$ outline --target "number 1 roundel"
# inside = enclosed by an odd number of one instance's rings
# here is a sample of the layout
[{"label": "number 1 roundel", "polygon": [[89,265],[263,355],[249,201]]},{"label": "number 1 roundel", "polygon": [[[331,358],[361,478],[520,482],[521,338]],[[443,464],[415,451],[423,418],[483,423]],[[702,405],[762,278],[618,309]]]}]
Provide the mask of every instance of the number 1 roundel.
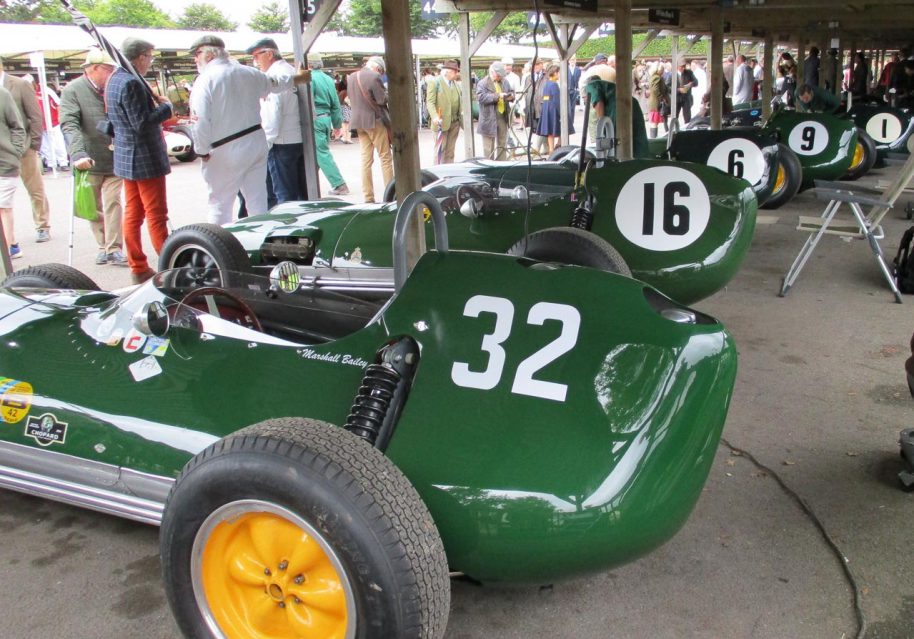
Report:
[{"label": "number 1 roundel", "polygon": [[710,199],[706,188],[698,176],[681,167],[667,165],[648,168],[632,176],[619,192],[615,208],[616,223],[623,236],[632,243],[647,250],[662,252],[677,250],[689,246],[702,235],[708,224],[710,216]]}]

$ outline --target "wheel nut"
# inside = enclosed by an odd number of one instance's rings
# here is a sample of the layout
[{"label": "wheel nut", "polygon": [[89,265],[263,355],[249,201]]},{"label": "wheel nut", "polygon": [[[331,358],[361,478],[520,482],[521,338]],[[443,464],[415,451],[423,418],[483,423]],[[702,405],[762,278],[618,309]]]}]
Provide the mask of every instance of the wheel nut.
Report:
[{"label": "wheel nut", "polygon": [[303,603],[301,601],[298,597],[294,597],[294,603],[299,604]]},{"label": "wheel nut", "polygon": [[304,577],[303,575],[299,575],[294,578],[294,583],[299,585],[303,583],[304,581]]},{"label": "wheel nut", "polygon": [[288,562],[287,560],[283,560],[279,565],[279,569],[282,571],[286,570],[286,569],[288,566]]},{"label": "wheel nut", "polygon": [[272,574],[269,568],[265,568],[264,570],[264,574],[267,576],[269,576]]},{"label": "wheel nut", "polygon": [[279,602],[278,604],[279,608],[284,609],[286,605],[284,602]]}]

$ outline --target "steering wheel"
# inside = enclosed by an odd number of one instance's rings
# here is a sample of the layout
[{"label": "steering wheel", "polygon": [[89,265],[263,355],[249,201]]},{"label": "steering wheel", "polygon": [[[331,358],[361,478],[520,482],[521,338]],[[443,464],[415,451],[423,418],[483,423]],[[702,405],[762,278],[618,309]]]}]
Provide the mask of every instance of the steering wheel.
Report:
[{"label": "steering wheel", "polygon": [[485,199],[477,188],[468,184],[459,184],[455,190],[455,197],[458,207],[470,199],[476,200],[481,206]]},{"label": "steering wheel", "polygon": [[217,317],[223,318],[217,307],[210,311],[210,304],[204,309],[192,305],[192,301],[198,303],[198,298],[209,296],[221,296],[228,299],[238,306],[238,310],[232,309],[223,309],[233,311],[229,314],[235,318],[226,317],[227,320],[257,331],[262,332],[262,325],[250,306],[237,295],[219,287],[198,287],[189,293],[180,301],[180,305],[189,306],[210,312]]}]

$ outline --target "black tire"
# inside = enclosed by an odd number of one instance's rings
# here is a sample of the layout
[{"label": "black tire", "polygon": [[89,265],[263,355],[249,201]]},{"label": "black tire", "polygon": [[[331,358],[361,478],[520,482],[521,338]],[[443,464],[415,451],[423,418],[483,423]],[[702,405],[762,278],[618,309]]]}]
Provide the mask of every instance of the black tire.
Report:
[{"label": "black tire", "polygon": [[802,166],[796,154],[786,145],[778,142],[778,163],[777,167],[778,175],[775,186],[771,194],[761,207],[765,209],[777,209],[795,196],[799,190],[802,182]]},{"label": "black tire", "polygon": [[710,116],[701,116],[699,117],[694,117],[684,126],[684,130],[702,130],[710,128]]},{"label": "black tire", "polygon": [[27,267],[11,274],[3,281],[0,287],[7,288],[17,287],[83,290],[101,290],[99,286],[90,278],[79,270],[63,264],[52,263]]},{"label": "black tire", "polygon": [[554,227],[533,232],[526,238],[519,241],[508,250],[509,255],[523,256],[540,261],[554,262],[594,268],[631,277],[631,271],[620,253],[605,240],[592,232],[572,227]]},{"label": "black tire", "polygon": [[874,140],[862,129],[857,127],[857,144],[852,161],[851,165],[847,172],[842,178],[844,180],[855,180],[866,174],[875,164],[878,154]]},{"label": "black tire", "polygon": [[194,150],[194,140],[192,131],[189,126],[179,125],[172,128],[174,132],[183,134],[191,141],[191,148],[189,152],[184,154],[176,155],[175,158],[181,162],[192,162],[198,157]]},{"label": "black tire", "polygon": [[579,149],[579,146],[573,145],[563,145],[555,148],[550,154],[547,159],[549,161],[558,161],[562,159],[567,155],[573,151]]},{"label": "black tire", "polygon": [[230,278],[226,273],[234,272],[243,273],[252,271],[250,259],[240,242],[229,232],[220,226],[206,223],[183,226],[167,237],[159,257],[159,271],[179,268],[186,269],[179,281],[174,282],[174,286],[212,286],[221,287],[228,286]]},{"label": "black tire", "polygon": [[[248,516],[263,525],[265,512],[307,534],[319,545],[320,559],[329,559],[343,593],[347,619],[354,619],[355,633],[349,623],[347,636],[363,638],[386,637],[435,639],[443,636],[449,611],[450,584],[444,547],[430,514],[414,487],[391,461],[366,442],[344,430],[319,421],[297,418],[280,418],[256,424],[210,446],[189,462],[178,478],[166,503],[160,536],[164,584],[168,600],[179,627],[186,637],[211,637],[206,620],[210,597],[224,604],[227,596],[194,580],[201,573],[213,584],[235,583],[221,578],[236,555],[218,552],[221,532]],[[273,569],[254,573],[264,584],[237,586],[231,593],[249,597],[246,601],[271,605],[263,596],[288,605],[309,605],[295,596],[296,584],[308,584],[309,569],[296,568],[280,557],[294,557],[289,544],[271,543],[273,552],[257,552],[258,565]],[[291,549],[302,550],[302,542],[297,540]],[[250,541],[261,550],[253,536]]]},{"label": "black tire", "polygon": [[[392,202],[396,200],[396,178],[394,178],[386,185],[383,194],[383,202]],[[420,186],[424,187],[440,179],[435,174],[428,170],[420,170]]]}]

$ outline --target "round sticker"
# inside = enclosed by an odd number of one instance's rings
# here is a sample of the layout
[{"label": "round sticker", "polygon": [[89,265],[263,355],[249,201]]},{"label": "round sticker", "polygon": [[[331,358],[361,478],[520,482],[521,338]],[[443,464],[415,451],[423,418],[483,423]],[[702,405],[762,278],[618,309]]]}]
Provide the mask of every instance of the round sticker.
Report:
[{"label": "round sticker", "polygon": [[800,155],[810,156],[819,154],[827,147],[829,139],[826,127],[822,124],[816,121],[808,120],[800,123],[795,126],[789,134],[788,145],[794,152]]},{"label": "round sticker", "polygon": [[146,341],[146,336],[140,333],[135,329],[131,329],[124,338],[122,349],[126,352],[131,353],[138,351],[143,347]]},{"label": "round sticker", "polygon": [[744,179],[754,185],[760,181],[765,171],[765,161],[761,149],[753,142],[744,138],[733,138],[722,142],[715,147],[709,156],[707,163],[708,165],[719,169],[735,177]]},{"label": "round sticker", "polygon": [[697,176],[684,168],[673,166],[657,166],[642,171],[629,178],[619,193],[615,208],[616,222],[623,236],[634,244],[648,250],[661,252],[677,250],[690,245],[701,236],[708,224],[710,216],[710,199],[706,188]]},{"label": "round sticker", "polygon": [[33,394],[33,388],[29,383],[7,378],[0,378],[0,417],[4,422],[14,424],[19,422],[27,415],[30,408]]},{"label": "round sticker", "polygon": [[890,143],[895,141],[902,133],[902,124],[899,118],[891,113],[878,113],[869,119],[865,128],[866,132],[878,143]]}]

